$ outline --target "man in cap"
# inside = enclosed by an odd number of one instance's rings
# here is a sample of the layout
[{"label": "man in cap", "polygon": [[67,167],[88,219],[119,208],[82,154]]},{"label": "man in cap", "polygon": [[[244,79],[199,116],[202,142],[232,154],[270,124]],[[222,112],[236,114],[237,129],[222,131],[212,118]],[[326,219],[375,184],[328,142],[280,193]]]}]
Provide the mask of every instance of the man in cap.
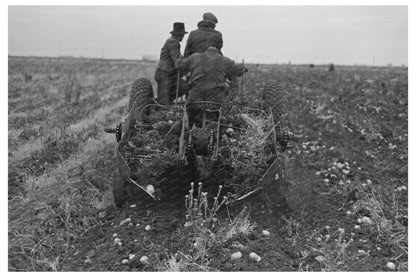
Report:
[{"label": "man in cap", "polygon": [[184,23],[178,22],[173,23],[173,30],[169,33],[173,35],[167,39],[161,50],[159,62],[156,70],[155,77],[154,77],[158,85],[157,94],[158,103],[165,105],[172,104],[176,97],[177,85],[179,85],[178,92],[178,97],[179,97],[186,93],[189,88],[188,84],[178,75],[178,72],[175,68],[175,62],[182,57],[180,50],[180,43],[183,39],[184,35],[188,33],[185,29]]},{"label": "man in cap", "polygon": [[188,94],[187,103],[187,109],[189,113],[190,123],[200,112],[197,108],[192,106],[192,103],[196,101],[210,101],[220,103],[224,101],[227,96],[226,87],[227,79],[231,79],[241,75],[248,70],[242,65],[237,65],[229,58],[221,55],[218,49],[212,46],[202,53],[196,53],[186,58],[178,59],[175,64],[178,69],[184,72],[189,72],[188,82],[191,88]]},{"label": "man in cap", "polygon": [[223,42],[222,35],[219,31],[215,30],[216,25],[218,21],[215,15],[209,12],[203,13],[203,19],[198,24],[198,29],[191,31],[188,38],[184,52],[184,56],[187,57],[195,53],[202,53],[206,51],[209,46],[213,46],[218,49],[220,54],[222,55],[221,50],[223,46]]}]

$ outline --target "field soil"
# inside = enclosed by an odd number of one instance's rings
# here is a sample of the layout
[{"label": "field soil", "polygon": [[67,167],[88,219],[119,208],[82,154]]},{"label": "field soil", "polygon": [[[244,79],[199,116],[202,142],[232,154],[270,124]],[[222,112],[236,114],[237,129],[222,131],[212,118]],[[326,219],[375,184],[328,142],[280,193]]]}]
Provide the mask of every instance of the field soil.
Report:
[{"label": "field soil", "polygon": [[[379,67],[335,66],[335,71],[328,71],[328,66],[286,65],[249,65],[239,97],[248,103],[258,103],[267,80],[277,80],[283,87],[286,113],[283,126],[300,137],[283,156],[279,173],[285,168],[285,177],[272,182],[261,191],[233,205],[221,207],[218,214],[218,223],[225,230],[244,214],[244,219],[235,235],[222,240],[215,229],[205,229],[210,242],[198,247],[204,234],[197,233],[194,228],[185,227],[187,210],[182,192],[170,202],[158,202],[142,197],[133,197],[122,207],[115,207],[111,190],[113,173],[116,169],[113,151],[116,140],[113,134],[103,133],[104,129],[124,120],[129,99],[129,90],[134,81],[141,77],[148,78],[156,89],[153,77],[156,63],[139,61],[54,58],[9,57],[8,112],[8,242],[8,271],[408,271],[408,70],[403,67]],[[241,258],[231,258],[235,252],[241,252]],[[252,259],[254,251],[261,260]]]}]

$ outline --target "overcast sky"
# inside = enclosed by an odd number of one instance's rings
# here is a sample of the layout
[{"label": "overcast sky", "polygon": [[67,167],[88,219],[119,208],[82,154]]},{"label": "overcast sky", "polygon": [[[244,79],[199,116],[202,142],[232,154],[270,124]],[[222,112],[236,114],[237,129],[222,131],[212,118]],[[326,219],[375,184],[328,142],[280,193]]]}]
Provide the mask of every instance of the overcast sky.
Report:
[{"label": "overcast sky", "polygon": [[[397,65],[408,64],[408,10],[406,6],[9,6],[8,13],[8,55],[58,56],[63,55],[93,57],[139,59],[144,55],[159,56],[161,47],[170,34],[173,22],[184,22],[187,31],[195,29],[204,12],[213,12],[218,19],[217,29],[222,32],[224,41],[223,54],[235,60],[239,61],[266,63],[303,63],[368,64],[383,65],[390,63]],[[183,51],[187,37],[186,35],[180,49]]]}]

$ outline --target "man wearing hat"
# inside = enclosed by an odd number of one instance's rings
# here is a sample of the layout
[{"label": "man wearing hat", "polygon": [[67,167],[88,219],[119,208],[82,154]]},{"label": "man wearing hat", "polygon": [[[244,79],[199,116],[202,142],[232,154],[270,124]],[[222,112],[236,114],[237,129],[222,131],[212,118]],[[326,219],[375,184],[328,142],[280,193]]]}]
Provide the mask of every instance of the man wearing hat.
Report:
[{"label": "man wearing hat", "polygon": [[154,77],[158,85],[157,94],[158,101],[160,104],[167,105],[173,102],[176,97],[177,83],[179,83],[178,97],[183,96],[189,88],[188,84],[178,76],[178,72],[175,68],[175,64],[176,60],[182,57],[180,50],[180,43],[183,39],[184,35],[188,33],[185,29],[184,23],[178,22],[173,23],[173,30],[169,33],[173,35],[169,38],[168,38],[161,50],[159,62],[156,70],[155,77]]},{"label": "man wearing hat", "polygon": [[210,45],[218,49],[220,54],[222,55],[221,50],[223,46],[223,42],[222,35],[219,31],[215,30],[216,25],[218,21],[215,15],[209,12],[203,13],[203,19],[198,24],[198,29],[191,31],[188,38],[184,52],[184,56],[187,57],[195,53],[202,53],[206,51]]}]

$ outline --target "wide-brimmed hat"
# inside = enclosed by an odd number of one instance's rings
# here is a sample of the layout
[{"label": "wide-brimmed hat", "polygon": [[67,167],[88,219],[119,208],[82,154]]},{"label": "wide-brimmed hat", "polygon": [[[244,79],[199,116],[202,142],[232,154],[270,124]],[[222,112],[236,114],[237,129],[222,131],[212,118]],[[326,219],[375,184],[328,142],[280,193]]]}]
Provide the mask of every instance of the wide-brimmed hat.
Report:
[{"label": "wide-brimmed hat", "polygon": [[203,14],[203,19],[198,24],[202,22],[208,22],[214,24],[214,25],[218,23],[218,21],[216,17],[213,13],[209,12],[207,12]]},{"label": "wide-brimmed hat", "polygon": [[186,34],[189,33],[185,31],[185,28],[184,23],[180,22],[176,22],[174,23],[173,24],[173,31],[169,32],[172,34]]}]

